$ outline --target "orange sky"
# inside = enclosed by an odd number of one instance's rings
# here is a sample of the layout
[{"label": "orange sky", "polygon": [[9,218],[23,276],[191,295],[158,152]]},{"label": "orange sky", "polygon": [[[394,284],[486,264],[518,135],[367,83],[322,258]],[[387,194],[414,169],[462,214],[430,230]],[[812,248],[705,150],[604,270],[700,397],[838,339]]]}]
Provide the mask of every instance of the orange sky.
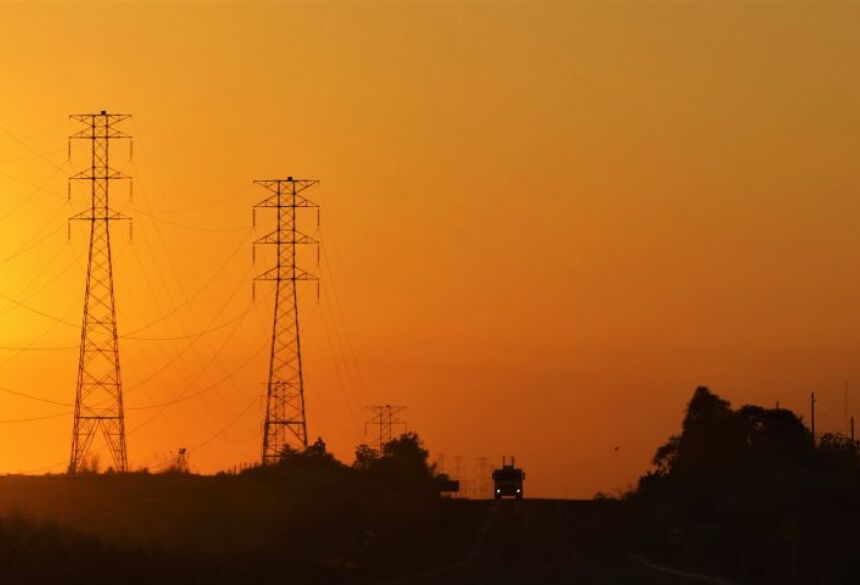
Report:
[{"label": "orange sky", "polygon": [[[250,180],[290,175],[321,179],[323,258],[321,300],[310,286],[302,293],[309,430],[346,460],[363,437],[364,405],[388,402],[409,405],[405,417],[433,451],[471,467],[475,457],[515,453],[526,470],[532,495],[584,497],[626,486],[645,470],[655,448],[678,427],[685,402],[697,384],[707,384],[736,404],[776,402],[805,413],[808,391],[818,391],[822,430],[842,430],[842,381],[853,381],[860,405],[860,68],[860,7],[844,4],[447,3],[352,3],[0,5],[0,294],[76,324],[81,320],[87,233],[78,226],[67,243],[65,218],[87,205],[83,191],[66,203],[65,176],[88,162],[81,150],[66,164],[67,114],[106,109],[134,114],[135,160],[120,165],[136,178],[133,202],[118,187],[113,204],[135,217],[133,243],[121,226],[113,231],[119,334],[155,337],[193,337],[171,341],[121,340],[130,464],[158,466],[179,446],[189,447],[192,467],[206,472],[259,458],[269,312],[266,298],[252,305],[250,277],[266,265],[252,266],[250,242],[268,226],[251,231],[251,205],[265,195]],[[1,347],[31,346],[26,352],[0,348],[0,387],[63,403],[73,402],[79,330],[0,299]],[[0,424],[0,471],[60,470],[67,464],[71,425],[70,408],[0,392],[0,421],[55,415],[40,421]],[[199,397],[161,409],[134,409],[203,390]]]}]

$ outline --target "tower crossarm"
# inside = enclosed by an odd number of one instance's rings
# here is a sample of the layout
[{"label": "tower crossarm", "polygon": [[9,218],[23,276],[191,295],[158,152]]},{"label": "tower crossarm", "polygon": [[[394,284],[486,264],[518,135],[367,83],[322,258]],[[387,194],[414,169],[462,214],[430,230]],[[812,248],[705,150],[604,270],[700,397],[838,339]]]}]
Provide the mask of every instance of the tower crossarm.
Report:
[{"label": "tower crossarm", "polygon": [[122,220],[131,221],[132,218],[118,211],[109,208],[106,209],[104,214],[96,214],[93,210],[89,209],[83,211],[68,218],[68,222],[75,221],[91,221],[98,220],[115,221]]},{"label": "tower crossarm", "polygon": [[255,245],[267,244],[278,245],[284,244],[291,245],[319,245],[319,240],[295,230],[295,234],[289,234],[286,240],[282,231],[275,230],[254,241]]},{"label": "tower crossarm", "polygon": [[131,176],[123,173],[113,168],[99,169],[94,170],[89,168],[80,171],[74,175],[69,177],[69,181],[86,181],[109,180],[132,180]]},{"label": "tower crossarm", "polygon": [[298,268],[284,267],[274,267],[254,277],[254,281],[277,281],[281,280],[285,281],[289,280],[298,281],[319,281],[318,276]]}]

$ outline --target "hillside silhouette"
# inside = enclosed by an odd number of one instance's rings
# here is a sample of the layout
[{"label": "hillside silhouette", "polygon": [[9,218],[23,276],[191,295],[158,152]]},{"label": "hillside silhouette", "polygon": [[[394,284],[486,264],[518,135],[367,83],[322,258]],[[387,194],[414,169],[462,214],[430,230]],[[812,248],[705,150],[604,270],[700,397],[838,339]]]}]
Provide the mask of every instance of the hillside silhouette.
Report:
[{"label": "hillside silhouette", "polygon": [[332,457],[321,438],[302,451],[285,450],[278,464],[207,477],[173,470],[165,473],[93,473],[36,477],[16,476],[0,477],[0,508],[19,511],[0,523],[0,583],[113,583],[120,568],[126,583],[281,583],[285,574],[303,583],[347,583],[381,579],[431,568],[435,563],[453,561],[474,540],[480,510],[464,501],[442,500],[437,489],[438,477],[418,436],[411,433],[392,440],[381,453],[361,444],[355,464],[347,466]]},{"label": "hillside silhouette", "polygon": [[98,473],[94,467],[78,475],[8,476],[0,479],[0,562],[2,583],[108,583],[121,570],[127,583],[282,583],[286,574],[300,583],[383,583],[425,574],[418,582],[443,583],[599,582],[623,585],[689,582],[666,570],[721,577],[738,584],[841,585],[859,584],[854,527],[860,519],[860,460],[857,443],[835,433],[814,437],[800,416],[788,410],[748,405],[735,408],[707,388],[699,386],[688,403],[680,432],[655,449],[652,469],[622,498],[599,497],[594,501],[468,501],[441,497],[439,488],[450,479],[436,471],[419,436],[409,432],[388,443],[380,453],[367,445],[358,445],[351,466],[338,461],[320,438],[303,450],[285,448],[276,464],[205,476],[190,473],[180,464],[162,473]]}]

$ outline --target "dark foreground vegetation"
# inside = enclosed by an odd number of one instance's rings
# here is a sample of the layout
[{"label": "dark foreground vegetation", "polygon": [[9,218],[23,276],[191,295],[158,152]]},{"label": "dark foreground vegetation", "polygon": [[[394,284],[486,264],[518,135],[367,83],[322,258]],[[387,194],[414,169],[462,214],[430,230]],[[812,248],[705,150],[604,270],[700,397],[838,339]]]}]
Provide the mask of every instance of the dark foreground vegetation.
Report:
[{"label": "dark foreground vegetation", "polygon": [[702,386],[696,390],[686,410],[681,433],[656,450],[653,471],[642,477],[636,490],[625,498],[624,507],[632,519],[631,544],[665,561],[725,575],[738,582],[789,585],[847,585],[860,583],[860,537],[860,459],[856,442],[832,433],[815,438],[797,415],[787,409],[770,409],[749,405],[737,409]]},{"label": "dark foreground vegetation", "polygon": [[[203,477],[179,469],[166,473],[92,473],[36,477],[8,476],[0,480],[0,584],[35,583],[284,583],[382,583],[430,571],[421,583],[532,582],[587,582],[624,585],[687,582],[664,571],[666,567],[727,578],[728,582],[791,585],[860,585],[857,527],[860,523],[860,461],[857,444],[839,435],[814,436],[792,411],[747,405],[736,409],[706,388],[697,388],[687,408],[681,431],[656,450],[653,470],[641,478],[637,488],[620,499],[602,498],[592,502],[473,502],[440,498],[439,487],[447,479],[436,474],[418,437],[409,433],[388,444],[382,454],[360,445],[351,467],[334,459],[321,440],[301,452],[285,451],[280,464]],[[441,567],[460,567],[453,571],[432,571]]]},{"label": "dark foreground vegetation", "polygon": [[440,562],[452,562],[475,538],[480,510],[466,501],[444,501],[439,496],[437,478],[417,437],[410,434],[391,442],[380,455],[365,446],[359,447],[355,464],[348,467],[333,458],[320,440],[303,452],[287,451],[279,465],[214,476],[179,473],[84,474],[79,476],[9,477],[0,479],[0,509],[20,511],[0,521],[0,583],[159,583],[362,583],[425,570]]}]

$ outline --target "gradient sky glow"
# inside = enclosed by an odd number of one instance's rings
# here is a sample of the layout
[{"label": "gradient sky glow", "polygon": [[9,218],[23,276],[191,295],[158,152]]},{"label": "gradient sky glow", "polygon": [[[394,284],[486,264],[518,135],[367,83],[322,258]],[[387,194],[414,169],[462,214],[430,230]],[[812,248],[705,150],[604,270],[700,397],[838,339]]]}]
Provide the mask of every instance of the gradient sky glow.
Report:
[{"label": "gradient sky glow", "polygon": [[[367,403],[407,404],[406,418],[435,454],[473,458],[514,453],[527,470],[530,495],[584,497],[625,486],[645,471],[655,448],[676,429],[694,386],[705,383],[734,403],[781,404],[805,414],[810,389],[820,397],[819,429],[843,430],[843,380],[854,386],[851,400],[860,406],[860,5],[849,3],[199,3],[0,3],[0,350],[0,387],[62,403],[73,402],[79,330],[6,301],[11,298],[75,324],[81,320],[87,232],[75,226],[67,243],[66,218],[87,205],[83,190],[66,202],[66,176],[88,163],[82,149],[67,163],[68,114],[106,109],[135,115],[125,128],[136,137],[133,162],[119,149],[120,166],[135,177],[133,201],[119,188],[111,194],[115,206],[135,217],[133,242],[122,227],[113,230],[119,334],[179,339],[168,341],[121,340],[130,464],[158,466],[179,446],[189,447],[192,468],[208,472],[259,458],[270,305],[263,286],[252,304],[250,278],[265,267],[265,257],[252,267],[250,242],[268,226],[251,229],[251,205],[264,196],[251,179],[291,175],[318,179],[324,247],[320,302],[312,285],[302,291],[309,434],[322,437],[346,461],[363,437]],[[68,461],[71,421],[68,407],[0,393],[0,471],[61,470]],[[201,395],[163,409],[145,407],[197,392]]]}]

